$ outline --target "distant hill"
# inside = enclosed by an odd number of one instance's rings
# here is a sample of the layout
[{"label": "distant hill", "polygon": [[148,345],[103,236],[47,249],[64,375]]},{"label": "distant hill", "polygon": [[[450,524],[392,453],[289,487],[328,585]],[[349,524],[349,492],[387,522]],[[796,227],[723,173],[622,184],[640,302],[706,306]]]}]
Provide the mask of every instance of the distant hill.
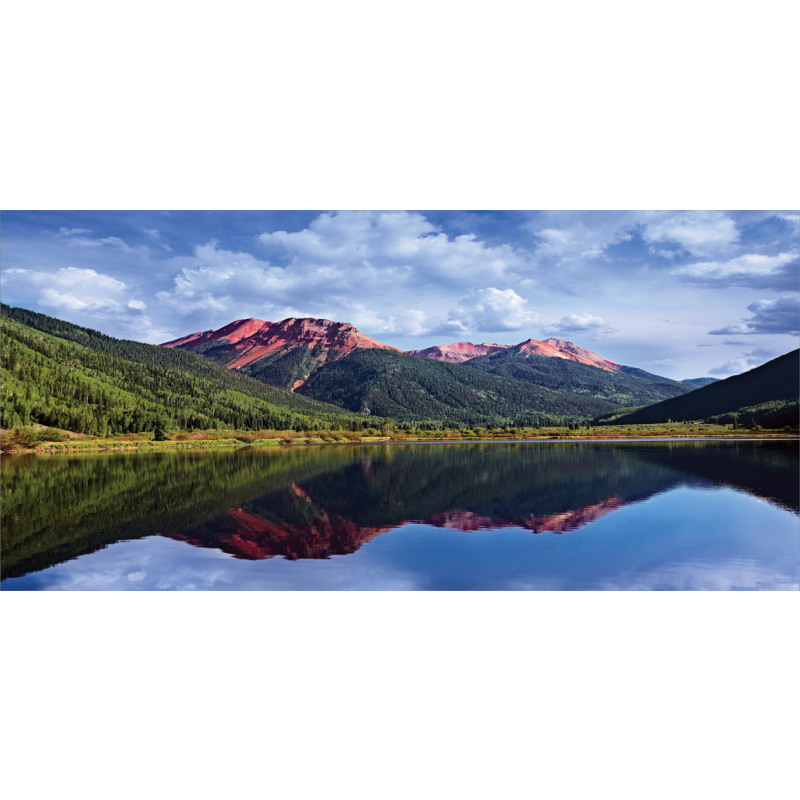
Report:
[{"label": "distant hill", "polygon": [[615,419],[614,424],[660,423],[670,421],[709,420],[725,424],[736,422],[743,425],[756,424],[767,427],[778,427],[798,424],[798,397],[800,393],[800,350],[795,350],[763,365],[738,375],[706,385],[687,394],[639,409]]},{"label": "distant hill", "polygon": [[685,379],[680,382],[689,386],[693,389],[702,387],[718,381],[719,379],[711,377],[700,377],[702,378]]},{"label": "distant hill", "polygon": [[500,423],[527,420],[544,424],[584,419],[609,411],[619,404],[590,396],[557,390],[491,374],[463,365],[445,363],[381,349],[368,349],[356,351],[323,367],[298,392],[306,396],[359,413],[391,417],[397,420],[444,420],[472,424]]},{"label": "distant hill", "polygon": [[637,369],[620,365],[618,370],[599,369],[595,366],[569,360],[527,353],[516,348],[509,348],[495,354],[474,358],[465,362],[464,366],[503,377],[584,397],[590,397],[610,403],[617,407],[645,405],[683,394],[691,390],[690,386]]},{"label": "distant hill", "polygon": [[405,351],[409,355],[451,363],[462,363],[473,358],[486,355],[507,349],[508,345],[489,343],[476,344],[469,342],[459,342],[450,344],[438,345],[423,349]]},{"label": "distant hill", "polygon": [[430,347],[422,350],[407,351],[409,354],[424,358],[452,363],[462,363],[474,358],[502,352],[506,352],[524,356],[536,355],[558,358],[599,368],[603,370],[617,372],[624,366],[566,340],[555,338],[550,338],[543,341],[528,339],[514,345],[503,345],[491,343],[476,344],[469,342],[461,342]]},{"label": "distant hill", "polygon": [[178,348],[202,354],[205,358],[230,370],[238,371],[269,384],[293,391],[301,386],[321,367],[357,350],[372,348],[398,350],[364,335],[350,324],[315,318],[291,318],[275,323],[251,318],[236,321],[219,329],[191,334],[163,344],[164,348]]}]

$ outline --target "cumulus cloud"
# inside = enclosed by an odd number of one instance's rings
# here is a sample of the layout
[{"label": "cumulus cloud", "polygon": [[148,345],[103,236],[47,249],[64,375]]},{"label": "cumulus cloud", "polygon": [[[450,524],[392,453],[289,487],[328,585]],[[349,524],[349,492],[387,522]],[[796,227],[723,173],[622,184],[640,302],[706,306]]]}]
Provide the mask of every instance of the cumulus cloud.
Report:
[{"label": "cumulus cloud", "polygon": [[124,296],[127,288],[125,283],[105,274],[99,273],[92,269],[65,267],[52,272],[26,269],[9,269],[4,272],[4,283],[19,292],[37,296],[41,305],[55,309],[63,308],[75,310],[108,310],[113,311],[121,309],[127,300]]},{"label": "cumulus cloud", "polygon": [[718,257],[730,252],[739,240],[740,232],[734,219],[726,212],[716,211],[597,211],[593,212],[547,212],[536,217],[527,227],[539,240],[538,255],[570,260],[579,259],[587,260],[604,258],[609,247],[639,237],[650,246],[650,252],[667,259],[674,259],[687,253],[697,257]]},{"label": "cumulus cloud", "polygon": [[334,317],[338,321],[348,322],[370,335],[379,337],[388,334],[407,336],[416,336],[430,332],[429,317],[425,312],[419,309],[404,309],[402,313],[398,314],[391,313],[387,314],[359,303],[352,303],[341,306],[337,314],[322,314],[329,318]]},{"label": "cumulus cloud", "polygon": [[560,259],[596,259],[602,257],[608,247],[619,242],[630,240],[637,227],[637,212],[612,211],[608,212],[546,212],[526,226],[539,240],[537,252],[539,256],[550,256]]},{"label": "cumulus cloud", "polygon": [[526,307],[527,301],[512,289],[501,290],[493,287],[489,287],[471,292],[460,299],[459,305],[449,311],[447,327],[453,332],[473,330],[491,332],[519,330],[538,321],[540,315]]},{"label": "cumulus cloud", "polygon": [[[407,349],[463,339],[482,341],[482,331],[525,331],[491,338],[516,341],[543,329],[533,310],[546,310],[553,334],[574,339],[609,332],[607,320],[627,333],[618,358],[633,364],[691,348],[692,374],[707,374],[696,345],[711,323],[717,328],[748,314],[743,307],[754,298],[788,295],[798,286],[797,264],[781,259],[796,251],[796,212],[654,212],[636,211],[487,213],[345,211],[338,213],[175,214],[166,221],[160,213],[72,213],[44,223],[30,213],[4,218],[3,265],[4,300],[120,336],[159,341],[222,325],[246,315],[275,321],[290,316],[316,316],[350,322],[377,339]],[[95,284],[61,280],[61,268],[93,269]],[[682,321],[666,348],[661,318]],[[120,292],[97,284],[103,274],[126,285]],[[744,330],[764,331],[762,308]],[[743,304],[740,286],[758,289]],[[37,283],[31,273],[46,273],[54,279]],[[17,267],[28,271],[25,279],[6,272]],[[713,310],[704,326],[698,308]],[[712,340],[749,338],[735,335],[706,337]],[[162,326],[162,336],[149,335],[157,323]]]},{"label": "cumulus cloud", "polygon": [[472,233],[451,237],[440,231],[421,214],[414,212],[384,212],[352,211],[320,214],[306,229],[296,232],[278,231],[259,235],[259,242],[270,251],[277,249],[288,261],[291,271],[314,275],[320,268],[334,269],[339,278],[349,281],[353,277],[373,283],[392,279],[404,281],[413,278],[418,285],[462,285],[471,277],[479,275],[483,278],[501,276],[510,268],[523,266],[526,259],[509,245],[487,246]]},{"label": "cumulus cloud", "polygon": [[747,310],[753,312],[752,316],[722,328],[710,331],[711,335],[770,334],[797,334],[800,330],[800,306],[797,297],[787,296],[772,300],[758,300],[747,306]]},{"label": "cumulus cloud", "polygon": [[734,220],[725,212],[717,211],[684,211],[682,212],[642,212],[641,220],[644,224],[641,233],[643,240],[649,243],[676,243],[693,255],[701,257],[715,255],[726,250],[739,239],[739,232]]},{"label": "cumulus cloud", "polygon": [[689,281],[704,284],[712,285],[721,283],[728,286],[750,286],[764,288],[787,286],[797,282],[797,255],[790,253],[782,253],[771,256],[752,253],[741,255],[726,261],[706,261],[685,265],[672,270],[672,274]]},{"label": "cumulus cloud", "polygon": [[[514,282],[512,272],[528,262],[510,245],[488,246],[471,233],[451,238],[441,232],[421,214],[409,212],[342,212],[322,214],[301,231],[262,233],[257,238],[264,256],[221,248],[215,239],[194,248],[193,255],[169,258],[166,264],[176,272],[172,287],[157,292],[158,301],[178,314],[214,325],[227,323],[226,315],[279,319],[288,316],[321,316],[348,321],[371,332],[418,335],[434,329],[443,322],[435,317],[443,302],[450,302],[487,278]],[[499,330],[530,321],[530,312],[521,317],[511,302],[512,321]],[[492,313],[492,298],[478,298],[487,303],[475,318],[486,321]]]},{"label": "cumulus cloud", "polygon": [[[90,268],[64,267],[52,271],[12,268],[3,271],[3,287],[16,297],[14,302],[27,307],[40,308],[43,312],[83,324],[90,323],[109,331],[111,321],[117,335],[141,338],[152,342],[163,341],[166,329],[155,324],[143,313],[148,306],[144,301],[131,295],[131,291],[125,282]],[[84,318],[88,314],[91,320]]]},{"label": "cumulus cloud", "polygon": [[756,348],[748,352],[744,353],[720,366],[715,367],[708,370],[710,374],[728,376],[739,374],[747,371],[763,364],[775,357],[777,355],[773,351],[762,348]]},{"label": "cumulus cloud", "polygon": [[559,322],[551,326],[549,330],[560,333],[588,333],[599,335],[614,333],[615,331],[602,317],[587,313],[585,314],[571,314],[562,318]]}]

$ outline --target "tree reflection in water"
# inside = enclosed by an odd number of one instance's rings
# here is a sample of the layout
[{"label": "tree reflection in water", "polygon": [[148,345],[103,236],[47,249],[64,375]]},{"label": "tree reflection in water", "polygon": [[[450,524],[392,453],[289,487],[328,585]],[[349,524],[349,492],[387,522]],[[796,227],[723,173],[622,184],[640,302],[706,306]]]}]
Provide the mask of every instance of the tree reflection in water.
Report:
[{"label": "tree reflection in water", "polygon": [[609,443],[579,442],[345,446],[272,450],[249,448],[203,452],[174,452],[65,457],[17,456],[3,459],[2,578],[18,577],[122,541],[158,535],[254,561],[279,556],[289,559],[323,559],[353,553],[375,537],[410,521],[462,532],[518,527],[533,532],[571,532],[630,504],[682,486],[699,488],[730,487],[798,513],[798,452],[794,442],[683,442]]}]

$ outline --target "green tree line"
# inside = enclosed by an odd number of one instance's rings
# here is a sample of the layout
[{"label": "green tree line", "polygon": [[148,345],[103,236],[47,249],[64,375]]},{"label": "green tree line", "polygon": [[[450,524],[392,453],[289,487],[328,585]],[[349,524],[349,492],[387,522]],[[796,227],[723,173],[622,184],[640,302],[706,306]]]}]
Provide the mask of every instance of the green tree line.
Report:
[{"label": "green tree line", "polygon": [[276,429],[315,430],[332,426],[345,428],[362,422],[359,418],[257,382],[241,391],[227,379],[227,371],[208,365],[223,372],[223,379],[214,371],[180,369],[158,363],[160,358],[131,360],[56,337],[3,317],[0,362],[2,373],[2,407],[0,411],[0,425],[5,429],[36,423],[86,434],[134,433],[154,430],[159,425],[174,429],[236,428],[242,430]]}]

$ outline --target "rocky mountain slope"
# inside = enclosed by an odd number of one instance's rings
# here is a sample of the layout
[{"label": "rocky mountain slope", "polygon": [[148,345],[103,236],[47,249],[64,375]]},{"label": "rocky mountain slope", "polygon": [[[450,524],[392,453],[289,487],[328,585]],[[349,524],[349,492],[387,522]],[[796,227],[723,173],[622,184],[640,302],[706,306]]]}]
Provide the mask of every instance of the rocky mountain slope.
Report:
[{"label": "rocky mountain slope", "polygon": [[208,359],[229,369],[239,371],[270,384],[294,391],[306,383],[310,376],[322,366],[357,350],[376,348],[397,351],[397,349],[368,337],[350,324],[315,318],[289,318],[279,322],[271,322],[250,318],[235,321],[221,328],[192,334],[164,343],[162,347],[183,349],[201,354]]},{"label": "rocky mountain slope", "polygon": [[[545,421],[563,417],[588,418],[618,407],[631,407],[656,402],[685,393],[694,387],[623,365],[563,339],[525,340],[517,344],[457,342],[403,353],[360,332],[350,324],[315,318],[291,318],[275,323],[247,317],[222,327],[193,334],[165,343],[164,347],[195,352],[219,365],[261,381],[360,413],[412,420],[439,418],[480,423],[525,419]],[[484,378],[475,373],[490,373]]]},{"label": "rocky mountain slope", "polygon": [[423,349],[406,351],[407,354],[429,359],[458,364],[476,357],[492,354],[507,349],[507,345],[494,344],[490,343],[475,344],[470,342],[458,342],[453,344],[438,345]]},{"label": "rocky mountain slope", "polygon": [[515,345],[505,345],[489,343],[476,344],[469,342],[461,342],[434,346],[421,350],[406,351],[410,354],[425,358],[453,363],[462,363],[476,357],[480,357],[502,352],[514,353],[525,356],[536,355],[560,358],[579,363],[596,367],[607,371],[616,372],[622,369],[622,365],[563,339],[551,338],[541,341],[530,338]]}]

